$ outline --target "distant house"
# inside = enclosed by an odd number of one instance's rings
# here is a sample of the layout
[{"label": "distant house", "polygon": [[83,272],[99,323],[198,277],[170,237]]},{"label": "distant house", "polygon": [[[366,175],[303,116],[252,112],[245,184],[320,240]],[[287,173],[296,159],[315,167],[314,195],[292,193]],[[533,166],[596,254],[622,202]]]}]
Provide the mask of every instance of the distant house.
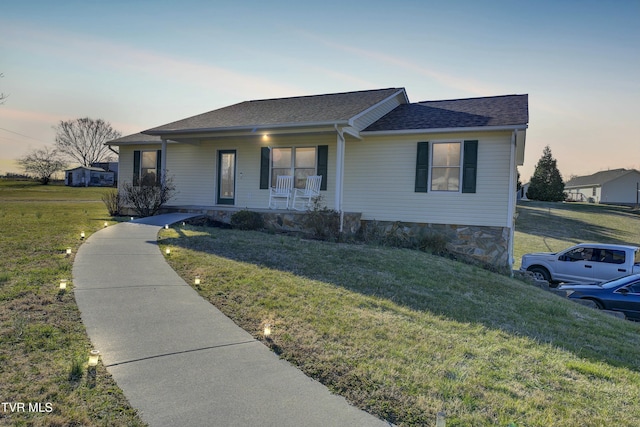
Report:
[{"label": "distant house", "polygon": [[[293,175],[296,188],[304,187],[307,176],[321,175],[321,204],[340,213],[342,231],[353,231],[359,227],[384,233],[394,229],[420,238],[436,233],[445,237],[450,250],[505,269],[511,267],[516,199],[516,167],[523,164],[526,130],[528,126],[528,95],[513,95],[410,103],[404,88],[383,89],[242,102],[111,141],[109,145],[119,146],[119,183],[150,184],[160,183],[162,174],[172,177],[178,193],[170,203],[172,208],[216,215],[220,212],[247,209],[267,211],[270,190],[279,175]],[[353,227],[352,218],[357,218],[357,227]],[[271,214],[291,214],[285,210]]]},{"label": "distant house", "polygon": [[576,177],[568,181],[565,185],[565,190],[570,201],[580,201],[596,203],[619,205],[633,206],[638,203],[638,199],[640,187],[640,172],[634,169],[626,169],[622,168],[598,172],[592,175]]},{"label": "distant house", "polygon": [[92,167],[80,166],[72,169],[65,170],[65,185],[77,187],[82,186],[101,186],[103,187],[115,185],[115,173],[98,167]]},{"label": "distant house", "polygon": [[109,162],[97,162],[90,165],[93,167],[100,168],[106,171],[109,171],[114,173],[114,179],[115,183],[117,183],[118,177],[118,162],[116,161],[113,161]]}]

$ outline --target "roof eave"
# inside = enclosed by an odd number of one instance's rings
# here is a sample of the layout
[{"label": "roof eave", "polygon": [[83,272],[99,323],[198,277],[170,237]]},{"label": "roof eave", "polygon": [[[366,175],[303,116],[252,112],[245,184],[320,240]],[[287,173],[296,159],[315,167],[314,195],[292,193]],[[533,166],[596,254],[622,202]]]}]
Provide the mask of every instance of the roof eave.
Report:
[{"label": "roof eave", "polygon": [[488,126],[470,127],[444,128],[411,129],[375,131],[362,131],[359,133],[363,136],[386,135],[409,135],[414,134],[437,133],[471,132],[488,131],[502,131],[525,130],[528,128],[528,124],[520,124],[518,125]]},{"label": "roof eave", "polygon": [[141,132],[144,134],[163,137],[174,135],[205,134],[228,133],[228,132],[251,133],[289,129],[320,127],[329,127],[333,128],[336,125],[340,126],[348,124],[348,120],[340,120],[338,121],[315,122],[295,123],[284,123],[268,125],[228,126],[230,127],[199,128],[166,130],[159,130],[151,129]]}]

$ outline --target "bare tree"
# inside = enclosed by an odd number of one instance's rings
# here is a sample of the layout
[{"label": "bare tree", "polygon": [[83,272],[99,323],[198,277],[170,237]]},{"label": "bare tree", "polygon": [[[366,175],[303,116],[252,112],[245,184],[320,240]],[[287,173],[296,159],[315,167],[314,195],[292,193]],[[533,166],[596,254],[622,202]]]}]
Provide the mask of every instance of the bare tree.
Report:
[{"label": "bare tree", "polygon": [[[8,96],[3,93],[0,92],[0,105],[4,104],[4,102]],[[1,72],[0,74],[0,78],[4,77],[4,76]]]},{"label": "bare tree", "polygon": [[24,170],[28,174],[35,177],[37,179],[44,185],[49,183],[53,174],[66,168],[66,164],[58,152],[54,149],[44,148],[45,149],[34,150],[16,161]]},{"label": "bare tree", "polygon": [[103,119],[94,120],[90,118],[80,118],[74,120],[62,121],[55,127],[56,133],[55,142],[57,150],[84,166],[90,166],[94,163],[103,161],[111,155],[110,148],[103,143],[120,137],[121,133],[113,129],[109,123],[102,120]]}]

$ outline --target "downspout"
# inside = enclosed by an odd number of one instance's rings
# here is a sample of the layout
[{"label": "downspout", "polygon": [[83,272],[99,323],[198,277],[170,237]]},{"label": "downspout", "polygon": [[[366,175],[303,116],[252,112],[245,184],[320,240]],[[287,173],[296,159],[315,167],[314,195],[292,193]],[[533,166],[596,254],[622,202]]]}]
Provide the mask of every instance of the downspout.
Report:
[{"label": "downspout", "polygon": [[513,277],[514,251],[515,223],[516,183],[517,178],[516,167],[516,154],[517,130],[513,129],[511,140],[510,155],[509,192],[507,220],[509,230],[508,255],[508,265],[511,277]]},{"label": "downspout", "polygon": [[344,161],[345,141],[343,132],[338,127],[336,123],[334,127],[337,133],[336,167],[336,174],[335,205],[335,209],[340,213],[340,221],[339,232],[343,233],[344,213],[342,208],[343,196]]}]

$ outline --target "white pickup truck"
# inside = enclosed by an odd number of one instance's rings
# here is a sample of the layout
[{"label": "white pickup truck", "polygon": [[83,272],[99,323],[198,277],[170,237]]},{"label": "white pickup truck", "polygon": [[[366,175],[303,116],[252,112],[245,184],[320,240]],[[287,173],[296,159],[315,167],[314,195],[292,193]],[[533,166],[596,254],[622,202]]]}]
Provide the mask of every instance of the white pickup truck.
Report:
[{"label": "white pickup truck", "polygon": [[635,246],[607,244],[583,243],[556,253],[539,253],[525,254],[522,258],[520,271],[531,271],[536,279],[549,281],[550,283],[561,282],[584,283],[597,283],[640,272],[640,248]]}]

